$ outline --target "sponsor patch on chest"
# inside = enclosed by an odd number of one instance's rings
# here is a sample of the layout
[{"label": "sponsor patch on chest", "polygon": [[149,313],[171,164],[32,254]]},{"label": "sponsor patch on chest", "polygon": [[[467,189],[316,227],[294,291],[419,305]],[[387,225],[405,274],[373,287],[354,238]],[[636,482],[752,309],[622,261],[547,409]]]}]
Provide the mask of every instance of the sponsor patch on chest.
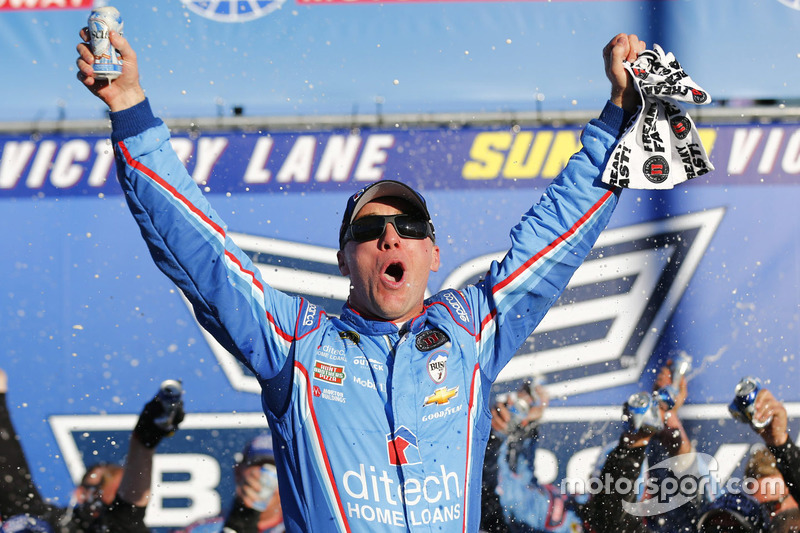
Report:
[{"label": "sponsor patch on chest", "polygon": [[343,366],[333,365],[319,361],[315,361],[313,372],[315,378],[327,382],[327,383],[341,385],[343,382],[346,375]]},{"label": "sponsor patch on chest", "polygon": [[417,334],[415,341],[415,345],[417,349],[423,352],[430,351],[443,345],[451,340],[446,334],[440,330],[436,329],[430,329]]},{"label": "sponsor patch on chest", "polygon": [[447,373],[447,353],[444,351],[437,351],[429,356],[427,362],[427,371],[429,376],[435,383],[440,384],[445,380]]}]

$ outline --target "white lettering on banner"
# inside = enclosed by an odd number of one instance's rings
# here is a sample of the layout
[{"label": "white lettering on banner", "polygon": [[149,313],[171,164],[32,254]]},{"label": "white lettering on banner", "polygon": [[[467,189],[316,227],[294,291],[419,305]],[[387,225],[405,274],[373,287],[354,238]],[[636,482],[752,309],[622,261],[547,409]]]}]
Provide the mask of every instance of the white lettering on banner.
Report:
[{"label": "white lettering on banner", "polygon": [[332,135],[328,140],[327,144],[323,153],[314,179],[319,182],[342,182],[346,181],[354,165],[361,143],[361,137],[354,135],[342,136],[344,135]]},{"label": "white lettering on banner", "polygon": [[388,154],[386,150],[394,146],[395,142],[394,136],[390,134],[373,134],[367,138],[361,158],[356,168],[354,178],[357,181],[375,181],[380,180],[383,176],[385,169],[379,165],[385,164],[388,158]]},{"label": "white lettering on banner", "polygon": [[727,170],[730,175],[740,175],[744,173],[763,135],[762,131],[757,128],[737,128],[734,133]]},{"label": "white lettering on banner", "polygon": [[198,145],[197,158],[193,172],[192,177],[195,182],[199,184],[205,184],[207,183],[215,165],[230,142],[226,137],[201,137],[198,141]]},{"label": "white lettering on banner", "polygon": [[194,144],[189,138],[175,137],[170,137],[170,143],[178,158],[185,167],[187,165],[194,151]]},{"label": "white lettering on banner", "polygon": [[29,141],[15,142],[17,141],[9,141],[3,146],[2,155],[2,159],[0,159],[0,189],[11,189],[15,187],[21,176],[23,171],[36,149],[36,143]]},{"label": "white lettering on banner", "polygon": [[768,174],[772,172],[774,168],[780,148],[784,135],[784,130],[781,128],[774,128],[769,133],[763,155],[758,166],[758,170],[759,174]]},{"label": "white lettering on banner", "polygon": [[75,161],[87,161],[91,154],[91,147],[87,141],[80,139],[74,139],[65,143],[58,152],[52,167],[50,180],[53,185],[59,188],[68,188],[74,186],[79,182],[84,171],[84,166],[80,165],[74,164]]},{"label": "white lettering on banner", "polygon": [[[152,493],[146,510],[145,523],[155,523],[167,527],[183,526],[198,519],[218,515],[221,508],[220,496],[215,489],[221,480],[219,463],[213,456],[201,454],[156,454],[153,462],[152,479]],[[190,502],[188,507],[164,507],[164,501],[168,499],[185,499]],[[188,479],[179,481],[162,481],[166,473],[172,474],[177,473],[188,474]]]},{"label": "white lettering on banner", "polygon": [[793,133],[788,142],[787,145],[782,162],[782,168],[784,172],[791,174],[800,173],[800,130],[798,130]]},{"label": "white lettering on banner", "polygon": [[27,188],[37,189],[41,188],[45,182],[49,170],[57,147],[56,142],[47,140],[41,142],[26,181]]},{"label": "white lettering on banner", "polygon": [[305,183],[310,181],[317,141],[314,136],[303,135],[297,138],[293,146],[284,161],[275,179],[281,183],[287,183],[292,182]]},{"label": "white lettering on banner", "polygon": [[100,187],[104,185],[109,175],[111,168],[114,163],[114,153],[109,138],[98,140],[95,144],[94,151],[96,155],[95,161],[88,178],[88,184],[93,187]]},{"label": "white lettering on banner", "polygon": [[249,159],[247,168],[244,177],[244,182],[256,184],[269,182],[271,178],[271,172],[265,168],[273,147],[274,142],[271,137],[260,137],[257,141],[252,154]]}]

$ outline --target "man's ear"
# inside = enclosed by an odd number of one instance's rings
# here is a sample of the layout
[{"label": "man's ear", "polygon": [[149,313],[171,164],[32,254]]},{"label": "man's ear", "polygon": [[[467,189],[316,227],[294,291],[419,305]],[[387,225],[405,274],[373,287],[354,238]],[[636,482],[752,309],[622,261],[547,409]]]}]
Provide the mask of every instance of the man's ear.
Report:
[{"label": "man's ear", "polygon": [[431,266],[430,270],[433,272],[437,272],[440,267],[440,250],[438,246],[434,244],[432,252],[432,259]]},{"label": "man's ear", "polygon": [[349,267],[347,265],[345,261],[344,253],[341,249],[337,253],[337,260],[339,269],[341,274],[346,277],[350,275]]}]

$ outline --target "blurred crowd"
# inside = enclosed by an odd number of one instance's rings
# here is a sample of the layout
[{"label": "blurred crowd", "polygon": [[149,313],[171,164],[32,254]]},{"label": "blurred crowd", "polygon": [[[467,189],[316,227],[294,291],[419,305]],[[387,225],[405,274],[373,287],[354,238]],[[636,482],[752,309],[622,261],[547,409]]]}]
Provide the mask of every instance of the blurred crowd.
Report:
[{"label": "blurred crowd", "polygon": [[696,447],[684,427],[679,412],[688,396],[686,371],[691,361],[670,361],[658,372],[652,390],[631,395],[623,404],[622,429],[617,442],[601,453],[586,490],[574,494],[555,486],[539,483],[535,470],[535,453],[542,426],[538,425],[549,403],[545,388],[533,382],[510,394],[500,394],[493,413],[492,430],[484,464],[481,530],[487,532],[695,533],[724,532],[758,533],[800,531],[800,453],[788,432],[786,407],[755,378],[744,378],[737,387],[729,411],[736,420],[747,423],[764,442],[751,448],[740,483],[718,479],[714,468],[715,458]]},{"label": "blurred crowd", "polygon": [[[636,393],[624,401],[621,434],[601,453],[592,476],[594,490],[573,492],[537,480],[535,455],[549,398],[544,386],[536,380],[528,381],[517,391],[497,395],[483,471],[481,531],[489,533],[499,532],[684,533],[730,532],[763,533],[800,531],[800,453],[789,433],[786,407],[755,378],[743,379],[729,410],[734,418],[749,425],[764,443],[751,448],[740,485],[723,484],[713,473],[713,457],[698,449],[685,429],[679,413],[688,396],[687,361],[669,361],[657,375],[651,391]],[[0,497],[0,533],[145,533],[150,531],[143,521],[151,490],[153,458],[160,441],[175,434],[184,418],[181,382],[168,379],[142,410],[129,439],[124,465],[101,463],[89,466],[65,507],[55,506],[43,498],[36,487],[6,405],[7,375],[0,369]],[[225,515],[201,519],[173,533],[279,533],[284,531],[271,433],[266,429],[244,445],[234,467],[235,493],[230,495],[229,511]]]},{"label": "blurred crowd", "polygon": [[[61,507],[50,503],[40,495],[12,422],[6,400],[8,376],[0,369],[0,505],[0,533],[147,533],[151,530],[145,525],[145,512],[151,493],[153,461],[158,445],[177,431],[185,417],[181,382],[174,380],[164,381],[155,396],[144,406],[130,435],[124,465],[100,463],[88,466],[79,484],[73,491],[68,505]],[[229,511],[223,516],[202,519],[174,533],[278,533],[284,532],[272,439],[269,430],[265,428],[263,432],[246,443],[234,468],[235,489]]]}]

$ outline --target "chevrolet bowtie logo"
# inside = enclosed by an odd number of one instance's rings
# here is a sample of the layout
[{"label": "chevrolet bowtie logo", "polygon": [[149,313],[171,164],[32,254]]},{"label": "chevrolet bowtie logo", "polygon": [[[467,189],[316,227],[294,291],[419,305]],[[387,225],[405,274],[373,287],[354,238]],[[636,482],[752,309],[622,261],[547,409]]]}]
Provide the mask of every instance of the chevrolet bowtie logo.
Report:
[{"label": "chevrolet bowtie logo", "polygon": [[424,405],[430,405],[435,404],[440,405],[448,403],[450,399],[456,396],[458,392],[458,387],[451,389],[447,389],[447,387],[442,387],[435,390],[433,394],[427,397]]}]

